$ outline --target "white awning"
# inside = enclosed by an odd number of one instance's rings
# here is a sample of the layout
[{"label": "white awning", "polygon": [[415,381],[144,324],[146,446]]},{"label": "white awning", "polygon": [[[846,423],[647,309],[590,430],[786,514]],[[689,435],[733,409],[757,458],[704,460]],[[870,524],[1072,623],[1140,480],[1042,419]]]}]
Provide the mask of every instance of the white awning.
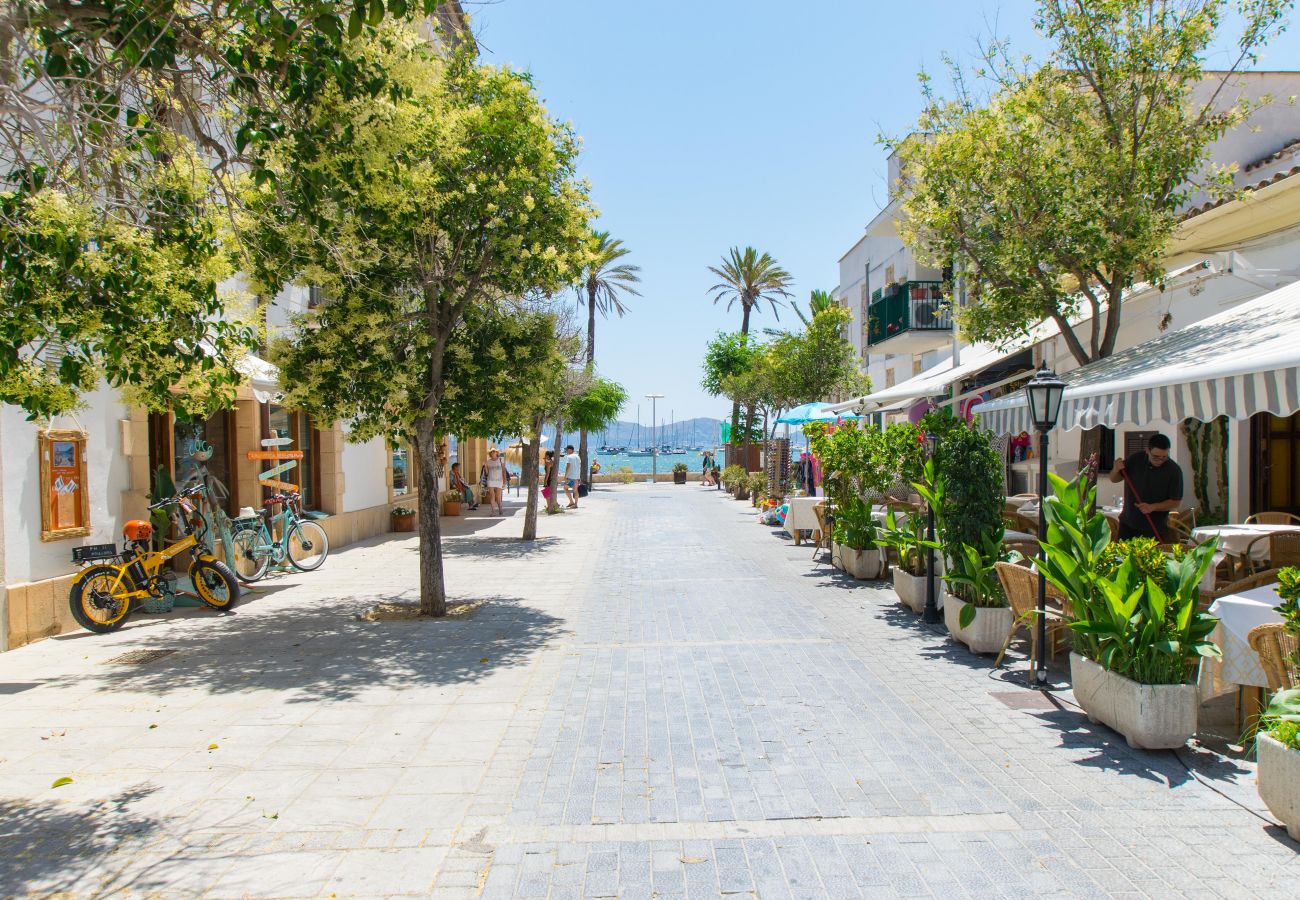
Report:
[{"label": "white awning", "polygon": [[237,361],[234,367],[236,371],[248,378],[254,397],[261,403],[278,402],[284,395],[279,382],[279,370],[275,365],[253,354],[249,354]]},{"label": "white awning", "polygon": [[[1300,281],[1063,375],[1066,387],[1058,423],[1064,430],[1157,422],[1176,424],[1190,418],[1205,422],[1223,415],[1238,421],[1262,412],[1286,417],[1300,410]],[[975,406],[982,424],[1001,434],[1032,430],[1023,392]]]}]

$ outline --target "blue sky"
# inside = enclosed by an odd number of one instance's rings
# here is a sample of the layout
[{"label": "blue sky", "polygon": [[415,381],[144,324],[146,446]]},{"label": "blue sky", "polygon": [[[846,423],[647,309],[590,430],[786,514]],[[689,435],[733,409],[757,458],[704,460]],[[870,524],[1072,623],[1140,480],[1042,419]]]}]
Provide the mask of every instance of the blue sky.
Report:
[{"label": "blue sky", "polygon": [[[666,3],[625,0],[467,0],[485,61],[528,70],[553,115],[571,122],[584,139],[583,174],[590,179],[601,216],[598,226],[625,240],[644,279],[628,317],[597,322],[597,362],[602,372],[624,384],[633,399],[621,417],[632,420],[641,401],[643,421],[649,423],[648,393],[660,393],[659,418],[728,415],[730,405],[698,388],[703,347],[716,331],[739,329],[739,310],[710,303],[707,290],[716,281],[707,270],[732,246],[749,244],[771,253],[793,274],[796,299],[803,302],[812,288],[832,289],[838,281],[837,259],[855,242],[884,199],[885,155],[875,137],[907,132],[921,105],[916,74],[923,67],[939,75],[944,52],[970,61],[978,38],[997,33],[1028,53],[1042,48],[1030,25],[1033,0],[911,0],[907,2],[732,0]],[[1292,32],[1272,44],[1259,68],[1294,68],[1300,57],[1300,33]],[[775,324],[766,307],[756,327]],[[795,319],[783,310],[781,324]]]}]

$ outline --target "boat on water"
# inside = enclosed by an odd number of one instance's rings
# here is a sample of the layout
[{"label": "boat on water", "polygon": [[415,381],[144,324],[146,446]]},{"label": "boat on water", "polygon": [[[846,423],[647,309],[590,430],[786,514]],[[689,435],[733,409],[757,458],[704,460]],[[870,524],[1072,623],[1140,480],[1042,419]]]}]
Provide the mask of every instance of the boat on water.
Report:
[{"label": "boat on water", "polygon": [[622,455],[629,457],[649,457],[654,455],[655,451],[651,448],[645,448],[647,449],[635,450],[626,450],[622,452]]}]

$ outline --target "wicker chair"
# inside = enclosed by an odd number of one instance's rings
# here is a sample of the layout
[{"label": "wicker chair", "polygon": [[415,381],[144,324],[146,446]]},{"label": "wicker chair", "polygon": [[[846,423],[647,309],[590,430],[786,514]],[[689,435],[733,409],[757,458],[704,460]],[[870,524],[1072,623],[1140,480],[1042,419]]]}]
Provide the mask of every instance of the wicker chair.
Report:
[{"label": "wicker chair", "polygon": [[1167,519],[1168,531],[1172,533],[1168,536],[1174,538],[1176,542],[1190,541],[1192,532],[1196,526],[1196,511],[1194,507],[1188,509],[1171,511]]},{"label": "wicker chair", "polygon": [[1243,564],[1254,574],[1254,568],[1257,564],[1252,555],[1255,546],[1265,540],[1268,546],[1267,568],[1278,568],[1300,566],[1300,531],[1294,532],[1283,531],[1262,535],[1251,541],[1242,557]]},{"label": "wicker chair", "polygon": [[[1031,655],[1036,655],[1037,629],[1034,625],[1037,609],[1038,575],[1027,567],[1006,562],[997,562],[995,566],[998,576],[1013,612],[1013,623],[1007,634],[1004,644],[995,661],[994,668],[999,667],[1016,632],[1023,627],[1028,627],[1031,644]],[[1049,617],[1047,624],[1050,656],[1054,659],[1057,639],[1067,628],[1065,620],[1058,617]],[[1069,610],[1060,594],[1049,583],[1048,598],[1056,600]]]},{"label": "wicker chair", "polygon": [[813,510],[818,526],[812,554],[812,559],[816,559],[818,551],[822,549],[830,549],[832,542],[832,533],[826,512],[826,501],[814,505]]},{"label": "wicker chair", "polygon": [[1288,512],[1276,511],[1269,511],[1267,512],[1257,513],[1247,517],[1244,524],[1300,524],[1300,516]]},{"label": "wicker chair", "polygon": [[1201,591],[1201,603],[1202,609],[1207,608],[1214,600],[1278,582],[1277,568],[1271,568],[1257,573],[1248,577],[1217,586],[1214,591]]},{"label": "wicker chair", "polygon": [[1297,658],[1300,654],[1300,638],[1288,632],[1284,623],[1270,623],[1254,627],[1247,635],[1248,644],[1258,655],[1267,677],[1269,690],[1274,691],[1290,688],[1300,687],[1300,669],[1297,665]]}]

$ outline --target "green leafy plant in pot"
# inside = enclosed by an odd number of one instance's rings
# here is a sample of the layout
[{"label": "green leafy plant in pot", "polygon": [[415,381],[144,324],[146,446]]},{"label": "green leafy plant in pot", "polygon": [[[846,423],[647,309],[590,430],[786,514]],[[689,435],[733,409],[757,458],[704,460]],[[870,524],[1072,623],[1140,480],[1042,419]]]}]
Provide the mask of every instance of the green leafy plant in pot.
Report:
[{"label": "green leafy plant in pot", "polygon": [[674,483],[679,484],[685,484],[687,481],[688,468],[686,464],[682,462],[674,463],[672,471]]},{"label": "green leafy plant in pot", "polygon": [[1222,655],[1210,639],[1218,619],[1199,610],[1199,587],[1204,573],[1212,566],[1216,546],[1213,539],[1186,552],[1181,559],[1165,558],[1163,572],[1143,573],[1140,548],[1128,550],[1117,569],[1107,554],[1111,531],[1102,514],[1096,511],[1094,492],[1081,477],[1070,482],[1050,473],[1054,496],[1046,498],[1044,513],[1048,529],[1043,545],[1047,557],[1040,564],[1047,579],[1071,601],[1073,618],[1068,624],[1075,636],[1075,651],[1071,656],[1071,674],[1076,698],[1092,720],[1101,721],[1125,735],[1131,745],[1149,749],[1180,747],[1196,730],[1199,698],[1194,682],[1200,659]]},{"label": "green leafy plant in pot", "polygon": [[[1275,692],[1259,720],[1256,740],[1259,794],[1270,811],[1282,822],[1293,839],[1300,840],[1300,687],[1292,687]],[[1283,619],[1284,632],[1293,648],[1300,638],[1300,568],[1289,567],[1279,570],[1277,592],[1282,601],[1277,608]],[[1289,663],[1293,671],[1300,667],[1300,649],[1290,651]]]}]

